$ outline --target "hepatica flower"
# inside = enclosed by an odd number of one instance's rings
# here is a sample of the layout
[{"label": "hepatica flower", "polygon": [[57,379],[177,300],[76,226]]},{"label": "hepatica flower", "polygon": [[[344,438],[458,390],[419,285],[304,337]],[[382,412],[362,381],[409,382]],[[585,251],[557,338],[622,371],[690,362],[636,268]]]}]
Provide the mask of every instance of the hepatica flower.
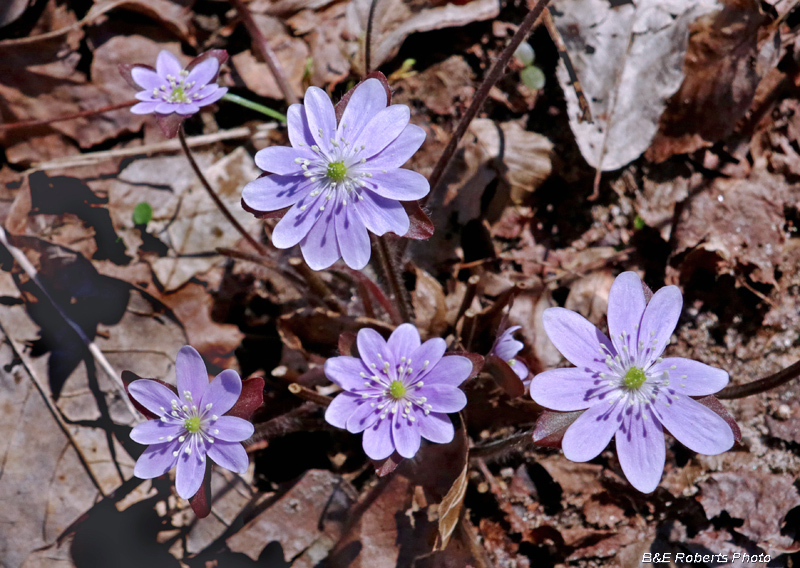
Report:
[{"label": "hepatica flower", "polygon": [[557,411],[586,410],[567,429],[562,442],[563,454],[572,461],[583,462],[596,458],[614,436],[621,467],[631,484],[640,491],[650,493],[657,487],[665,465],[665,428],[679,441],[695,452],[714,456],[731,448],[735,439],[732,429],[719,415],[692,398],[716,393],[728,383],[728,374],[724,371],[686,358],[661,358],[662,353],[677,323],[682,309],[682,296],[677,286],[666,286],[654,294],[648,304],[640,278],[633,272],[625,272],[615,280],[609,295],[608,320],[610,339],[579,314],[562,308],[548,308],[543,315],[545,331],[560,352],[577,367],[549,370],[533,378],[530,388],[532,398],[541,405]]},{"label": "hepatica flower", "polygon": [[526,384],[529,373],[529,370],[526,364],[521,360],[514,357],[523,349],[524,344],[513,337],[514,333],[522,327],[520,326],[514,326],[505,330],[496,340],[491,352],[509,365],[516,375]]},{"label": "hepatica flower", "polygon": [[420,448],[421,438],[438,443],[448,443],[454,438],[454,427],[447,413],[460,411],[466,404],[466,396],[458,387],[472,373],[472,361],[459,355],[443,356],[447,345],[443,339],[435,338],[422,343],[417,329],[412,324],[403,324],[394,331],[387,343],[376,330],[365,328],[360,330],[357,336],[357,346],[361,358],[345,356],[331,358],[326,361],[324,369],[326,376],[346,391],[336,397],[326,411],[325,418],[332,425],[356,433],[363,432],[363,449],[371,459],[380,460],[389,457],[395,450],[405,458],[412,458]]},{"label": "hepatica flower", "polygon": [[198,112],[201,107],[209,105],[217,101],[227,92],[227,88],[219,87],[216,82],[221,66],[227,59],[227,53],[222,50],[212,50],[197,57],[184,68],[176,57],[167,51],[161,51],[158,56],[155,69],[149,66],[141,64],[119,66],[123,77],[135,88],[142,89],[135,95],[140,102],[131,108],[131,112],[138,114],[148,114],[155,113],[160,119],[172,115],[169,126],[174,126],[174,133],[168,132],[167,125],[159,121],[167,136],[171,137],[175,135],[182,119]]},{"label": "hepatica flower", "polygon": [[160,476],[177,466],[176,489],[180,497],[190,500],[200,488],[206,471],[206,457],[210,458],[219,465],[235,472],[245,473],[249,460],[241,442],[253,435],[254,427],[249,421],[233,416],[224,416],[238,400],[242,391],[242,382],[235,370],[224,370],[209,383],[204,362],[198,352],[190,346],[184,346],[176,358],[177,394],[158,381],[145,379],[135,380],[127,387],[131,397],[158,418],[138,424],[132,430],[131,437],[135,442],[149,445],[137,461],[134,470],[134,475],[145,480]]},{"label": "hepatica flower", "polygon": [[243,187],[243,203],[252,210],[267,212],[291,207],[274,229],[272,239],[273,245],[284,250],[299,243],[304,258],[310,267],[316,270],[327,268],[342,257],[350,268],[361,269],[368,263],[371,248],[368,231],[380,236],[390,231],[402,236],[408,232],[410,224],[408,215],[400,202],[417,200],[429,192],[429,184],[424,176],[401,167],[420,147],[426,135],[422,129],[409,123],[410,111],[405,105],[388,105],[387,91],[378,79],[370,78],[356,87],[338,123],[334,106],[323,90],[312,86],[306,91],[304,103],[290,106],[288,113],[288,131],[291,147],[267,147],[256,154],[255,161],[259,168],[271,174],[259,178]]}]

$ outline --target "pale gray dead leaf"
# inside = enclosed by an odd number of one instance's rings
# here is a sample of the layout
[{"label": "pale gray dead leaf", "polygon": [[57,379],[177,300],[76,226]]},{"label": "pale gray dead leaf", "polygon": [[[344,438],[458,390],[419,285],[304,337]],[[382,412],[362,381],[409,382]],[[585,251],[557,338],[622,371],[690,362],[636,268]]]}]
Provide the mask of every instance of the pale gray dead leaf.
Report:
[{"label": "pale gray dead leaf", "polygon": [[[153,210],[153,219],[148,225],[148,231],[166,243],[170,248],[168,256],[146,257],[159,281],[166,291],[176,290],[196,275],[201,274],[224,262],[224,257],[214,253],[218,247],[233,247],[243,238],[228,222],[202,187],[184,156],[141,159],[133,162],[109,186],[109,208],[115,228],[133,255],[142,242],[139,230],[135,228],[132,217],[135,206],[141,202],[148,202]],[[210,156],[198,153],[198,160],[212,186],[234,216],[246,230],[255,233],[262,223],[240,206],[240,188],[260,175],[251,158],[241,146],[212,165]]]},{"label": "pale gray dead leaf", "polygon": [[448,492],[444,497],[438,508],[439,517],[438,526],[439,535],[434,550],[445,550],[461,517],[461,513],[468,484],[468,477],[469,463],[465,463],[464,468]]},{"label": "pale gray dead leaf", "polygon": [[559,0],[554,4],[556,25],[566,44],[572,64],[588,100],[593,122],[583,122],[577,97],[564,62],[560,61],[557,71],[558,80],[565,94],[570,124],[582,154],[589,165],[603,171],[617,170],[637,158],[648,148],[658,128],[658,123],[668,98],[678,90],[683,79],[683,64],[687,46],[689,26],[698,17],[720,7],[715,0],[639,0],[615,5],[607,0]]},{"label": "pale gray dead leaf", "polygon": [[[389,0],[378,3],[374,19],[374,36],[372,48],[372,67],[376,68],[393,57],[406,38],[414,33],[464,25],[493,18],[499,14],[500,6],[498,0],[474,0],[463,5],[459,5],[448,3],[442,6],[421,8],[410,0]],[[348,4],[347,17],[347,26],[352,38],[348,51],[354,61],[363,68],[363,46],[371,0],[354,0]]]}]

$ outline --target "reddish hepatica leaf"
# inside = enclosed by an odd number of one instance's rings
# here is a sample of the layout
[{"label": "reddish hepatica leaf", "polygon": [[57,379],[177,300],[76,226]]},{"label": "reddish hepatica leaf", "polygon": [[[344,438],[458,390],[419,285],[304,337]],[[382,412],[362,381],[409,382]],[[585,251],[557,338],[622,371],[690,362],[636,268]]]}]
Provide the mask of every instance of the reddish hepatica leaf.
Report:
[{"label": "reddish hepatica leaf", "polygon": [[741,442],[741,432],[734,418],[729,414],[727,410],[717,398],[711,394],[707,396],[695,399],[696,400],[717,414],[726,421],[733,431],[734,438],[737,443]]},{"label": "reddish hepatica leaf", "polygon": [[[121,374],[121,378],[124,384],[126,391],[130,400],[136,409],[144,416],[149,419],[157,419],[158,417],[140,404],[131,396],[128,388],[130,383],[136,380],[140,380],[143,378],[130,371],[124,370]],[[145,379],[148,380],[153,380],[163,385],[168,388],[177,395],[177,391],[175,387],[159,379]]]},{"label": "reddish hepatica leaf", "polygon": [[534,443],[541,446],[556,448],[560,448],[562,439],[567,429],[584,411],[560,412],[545,410],[539,418],[536,425],[533,436]]},{"label": "reddish hepatica leaf", "polygon": [[226,415],[238,417],[248,421],[252,415],[263,403],[264,378],[258,377],[253,377],[242,382],[242,392],[239,399],[232,408]]},{"label": "reddish hepatica leaf", "polygon": [[345,331],[340,335],[338,343],[338,348],[341,355],[346,356],[355,356],[353,350],[356,344],[357,336],[355,332],[351,331]]},{"label": "reddish hepatica leaf", "polygon": [[407,233],[403,236],[410,239],[419,240],[426,240],[434,234],[434,226],[432,222],[416,201],[410,202],[401,202],[410,218],[410,227]]},{"label": "reddish hepatica leaf", "polygon": [[383,460],[370,460],[375,468],[375,472],[378,477],[383,477],[393,472],[404,459],[404,458],[396,452],[389,457]]},{"label": "reddish hepatica leaf", "polygon": [[525,390],[524,384],[517,374],[512,369],[509,364],[501,359],[497,355],[491,354],[487,356],[484,370],[491,375],[494,381],[511,397],[519,397],[523,395]]}]

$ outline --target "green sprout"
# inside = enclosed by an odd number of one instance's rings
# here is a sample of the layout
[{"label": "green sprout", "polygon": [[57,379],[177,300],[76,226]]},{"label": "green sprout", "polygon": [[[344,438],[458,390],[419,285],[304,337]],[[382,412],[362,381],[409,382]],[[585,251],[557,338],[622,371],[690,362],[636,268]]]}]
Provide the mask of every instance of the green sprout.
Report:
[{"label": "green sprout", "polygon": [[132,216],[134,225],[147,225],[152,218],[153,214],[152,208],[150,204],[146,202],[139,202],[135,207]]}]

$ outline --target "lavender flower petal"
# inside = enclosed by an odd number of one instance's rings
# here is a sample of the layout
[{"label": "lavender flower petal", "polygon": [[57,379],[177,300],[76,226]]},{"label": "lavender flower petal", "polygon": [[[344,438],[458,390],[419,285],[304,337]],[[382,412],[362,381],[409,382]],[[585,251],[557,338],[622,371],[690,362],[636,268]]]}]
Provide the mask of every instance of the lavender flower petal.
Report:
[{"label": "lavender flower petal", "polygon": [[384,198],[366,189],[361,195],[364,199],[359,202],[357,211],[368,230],[379,236],[392,232],[399,236],[403,236],[408,232],[410,225],[409,217],[401,203],[397,201]]},{"label": "lavender flower petal", "polygon": [[408,124],[394,141],[364,164],[364,169],[373,173],[401,167],[411,158],[422,145],[426,137],[425,131],[418,126],[412,124]]},{"label": "lavender flower petal", "polygon": [[185,398],[184,393],[188,391],[196,401],[202,398],[209,384],[208,375],[205,364],[200,354],[192,347],[187,345],[181,348],[176,358],[175,366],[178,392],[181,398],[191,404],[191,400]]},{"label": "lavender flower petal", "polygon": [[296,176],[275,174],[255,179],[245,185],[242,191],[242,198],[247,205],[253,209],[260,211],[265,211],[273,208],[280,209],[294,205],[302,198],[307,196],[311,191],[312,182],[297,183]]},{"label": "lavender flower petal", "polygon": [[429,441],[442,444],[451,442],[454,437],[454,427],[449,417],[445,414],[432,412],[426,417],[422,411],[415,410],[415,415],[417,419],[420,435]]},{"label": "lavender flower petal", "polygon": [[[368,367],[375,369],[379,369],[383,367],[385,362],[390,362],[391,353],[386,342],[378,332],[370,328],[363,328],[358,332],[356,342],[359,354]],[[390,368],[390,379],[396,378],[396,372]]]},{"label": "lavender flower petal", "polygon": [[209,408],[215,414],[220,416],[229,411],[240,397],[242,389],[241,379],[235,370],[229,369],[223,371],[214,378],[208,386],[200,401],[198,408],[203,409],[207,408],[209,404],[213,405]]},{"label": "lavender flower petal", "polygon": [[662,362],[654,364],[650,370],[660,375],[667,372],[670,382],[670,386],[679,394],[694,396],[704,396],[716,393],[727,385],[729,381],[728,373],[723,370],[693,360],[682,358],[665,358]]},{"label": "lavender flower petal", "polygon": [[306,93],[304,101],[304,107],[310,132],[316,144],[322,147],[328,147],[331,139],[335,137],[336,129],[336,119],[333,105],[330,99],[324,91],[317,87],[310,87]]},{"label": "lavender flower petal", "polygon": [[440,338],[432,338],[424,343],[410,354],[409,358],[411,359],[414,372],[411,378],[411,383],[428,377],[436,368],[442,359],[447,347],[446,342]]},{"label": "lavender flower petal", "polygon": [[172,111],[182,115],[186,115],[186,116],[194,114],[199,111],[199,105],[192,103],[180,103],[173,106]]},{"label": "lavender flower petal", "polygon": [[349,139],[353,139],[358,136],[373,117],[382,109],[386,108],[388,102],[385,89],[379,80],[372,78],[361,83],[354,91],[345,109],[337,130],[337,138],[345,136]]},{"label": "lavender flower petal", "polygon": [[221,99],[228,91],[228,89],[223,87],[219,87],[216,85],[210,85],[213,87],[217,87],[210,93],[202,96],[195,101],[199,106],[206,106],[214,103]]},{"label": "lavender flower petal", "polygon": [[682,309],[682,294],[677,286],[665,286],[655,293],[645,309],[639,333],[639,342],[643,343],[646,356],[644,365],[649,366],[659,357],[665,348],[678,322]]},{"label": "lavender flower petal", "polygon": [[141,114],[139,115],[150,114],[155,112],[157,107],[162,103],[159,102],[140,102],[131,107],[131,112],[135,114]]},{"label": "lavender flower petal", "polygon": [[734,440],[733,433],[729,425],[718,415],[705,406],[686,396],[668,396],[663,393],[653,405],[655,412],[664,427],[680,442],[695,452],[707,455],[715,455],[728,450],[733,446]]},{"label": "lavender flower petal", "polygon": [[473,364],[468,358],[456,355],[448,355],[443,357],[422,377],[426,384],[444,385],[454,387],[460,386],[472,372]]},{"label": "lavender flower petal", "polygon": [[518,359],[512,359],[508,363],[512,370],[520,379],[524,381],[528,378],[529,370],[526,364],[522,360]]},{"label": "lavender flower petal", "polygon": [[605,365],[605,356],[600,345],[604,345],[613,355],[617,354],[613,346],[607,337],[581,315],[563,308],[553,307],[545,310],[543,314],[544,327],[548,337],[565,358],[578,367],[586,369],[595,369]]},{"label": "lavender flower petal", "polygon": [[[364,406],[363,400],[361,397],[348,392],[344,392],[336,396],[326,410],[325,415],[325,420],[335,427],[345,429],[349,418],[355,413],[359,406]],[[325,373],[330,378],[326,361]]]},{"label": "lavender flower petal", "polygon": [[530,386],[531,397],[539,404],[550,409],[560,411],[569,411],[582,410],[601,403],[608,405],[607,401],[610,394],[617,390],[613,387],[607,386],[607,381],[598,377],[596,373],[591,373],[579,368],[556,368],[536,375],[532,380]]},{"label": "lavender flower petal", "polygon": [[[381,411],[371,406],[371,403],[367,400],[358,405],[348,420],[345,427],[351,433],[359,433],[373,426],[379,419]],[[337,398],[345,394],[337,396]]]},{"label": "lavender flower petal", "polygon": [[371,244],[368,231],[352,204],[342,205],[335,215],[335,225],[338,248],[345,263],[354,270],[362,270],[369,261],[371,253]]},{"label": "lavender flower petal", "polygon": [[306,236],[300,243],[303,256],[307,264],[314,270],[321,270],[329,267],[339,259],[342,255],[336,235],[335,210],[338,204],[327,203],[323,206],[331,211],[326,211],[319,217]]},{"label": "lavender flower petal", "polygon": [[233,416],[221,416],[214,424],[214,429],[211,433],[215,436],[215,441],[220,440],[231,442],[241,442],[251,437],[254,432],[254,427],[252,423],[244,419]]},{"label": "lavender flower petal", "polygon": [[190,455],[185,452],[181,452],[178,458],[176,474],[176,490],[179,496],[184,499],[189,499],[194,496],[201,487],[205,473],[205,461],[199,452],[194,452]]},{"label": "lavender flower petal", "polygon": [[324,365],[324,371],[328,379],[348,391],[360,390],[364,388],[364,378],[360,375],[369,371],[362,362],[361,359],[349,356],[339,356],[327,359]]},{"label": "lavender flower petal", "polygon": [[416,171],[399,169],[388,170],[386,173],[375,173],[369,181],[368,186],[371,191],[385,198],[402,201],[410,201],[419,199],[429,193],[430,187],[427,179]]},{"label": "lavender flower petal", "polygon": [[301,148],[305,147],[309,148],[317,143],[312,135],[308,124],[308,120],[302,104],[292,104],[287,111],[287,129],[290,142],[293,148]]},{"label": "lavender flower petal", "polygon": [[566,458],[576,462],[584,462],[595,458],[604,450],[619,427],[622,409],[624,405],[617,400],[614,404],[598,404],[591,407],[582,414],[567,430],[562,441],[562,447]]},{"label": "lavender flower petal", "polygon": [[[300,164],[295,160],[313,158],[313,153],[307,150],[281,146],[270,146],[257,152],[254,159],[257,166],[266,172],[283,176],[294,176],[298,174],[302,175],[303,171]],[[290,183],[297,184],[298,180],[295,176],[290,178],[283,178],[283,185],[288,186]],[[269,176],[267,179],[275,176]]]},{"label": "lavender flower petal", "polygon": [[390,336],[387,342],[388,347],[392,354],[395,360],[399,360],[416,349],[421,346],[421,339],[417,329],[413,324],[405,323],[396,328]]},{"label": "lavender flower petal", "polygon": [[364,146],[363,157],[370,158],[383,150],[398,137],[408,124],[410,117],[410,109],[404,105],[391,105],[378,112],[356,138],[353,144],[357,147]]},{"label": "lavender flower petal", "polygon": [[189,84],[194,83],[194,86],[207,84],[215,78],[219,70],[219,61],[213,57],[209,57],[198,64],[191,70],[186,78],[186,83]]},{"label": "lavender flower petal", "polygon": [[162,50],[157,57],[156,70],[160,77],[165,80],[170,76],[177,78],[182,70],[182,66],[178,59],[172,54],[166,50]]},{"label": "lavender flower petal", "polygon": [[629,334],[640,325],[646,305],[642,282],[638,275],[633,272],[624,272],[615,279],[609,292],[608,309],[608,324],[609,334],[619,352],[623,343],[619,339],[620,334],[624,332]]},{"label": "lavender flower petal", "polygon": [[170,409],[172,401],[177,399],[176,394],[171,390],[165,386],[155,381],[143,379],[131,382],[128,388],[130,395],[140,404],[154,414],[160,416],[165,413],[165,409]]},{"label": "lavender flower petal", "polygon": [[518,340],[514,339],[513,335],[517,330],[521,329],[521,326],[513,326],[505,330],[497,340],[493,350],[494,354],[504,361],[509,361],[515,357],[523,348],[524,344]]},{"label": "lavender flower petal", "polygon": [[148,92],[155,90],[160,88],[164,81],[156,72],[145,67],[136,66],[131,69],[131,76],[135,83]]},{"label": "lavender flower petal", "polygon": [[214,462],[223,467],[237,473],[245,473],[249,465],[249,459],[245,450],[241,443],[233,442],[220,441],[209,445],[207,454]]},{"label": "lavender flower petal", "polygon": [[632,406],[624,412],[622,426],[616,433],[616,446],[620,464],[627,479],[638,490],[644,493],[651,493],[658,485],[664,469],[666,451],[663,430],[658,420],[651,411],[644,409],[640,406],[634,410]]},{"label": "lavender flower petal", "polygon": [[463,409],[467,403],[467,398],[463,391],[455,387],[449,385],[439,384],[426,384],[417,390],[418,396],[423,396],[427,398],[427,403],[431,405],[433,412],[445,412],[443,413],[457,412]]},{"label": "lavender flower petal", "polygon": [[149,445],[140,456],[137,461],[134,468],[134,475],[141,479],[150,479],[161,476],[174,467],[178,459],[172,452],[179,450],[180,444],[176,438],[173,442]]},{"label": "lavender flower petal", "polygon": [[307,194],[302,197],[286,214],[278,223],[273,231],[272,238],[272,244],[276,247],[282,249],[289,248],[301,242],[311,229],[322,214],[318,209],[325,200],[325,195],[311,196]]},{"label": "lavender flower petal", "polygon": [[160,444],[165,443],[166,437],[171,436],[176,439],[183,430],[182,425],[177,423],[165,423],[160,420],[148,420],[135,425],[130,434],[131,439],[137,443],[149,445],[152,444]]},{"label": "lavender flower petal", "polygon": [[378,421],[372,426],[365,430],[363,436],[363,448],[368,457],[374,460],[381,460],[390,456],[396,450],[392,438],[392,420],[383,419]]},{"label": "lavender flower petal", "polygon": [[421,439],[420,433],[416,425],[397,413],[393,415],[392,426],[392,439],[397,451],[402,457],[411,458],[416,454],[420,447]]}]

